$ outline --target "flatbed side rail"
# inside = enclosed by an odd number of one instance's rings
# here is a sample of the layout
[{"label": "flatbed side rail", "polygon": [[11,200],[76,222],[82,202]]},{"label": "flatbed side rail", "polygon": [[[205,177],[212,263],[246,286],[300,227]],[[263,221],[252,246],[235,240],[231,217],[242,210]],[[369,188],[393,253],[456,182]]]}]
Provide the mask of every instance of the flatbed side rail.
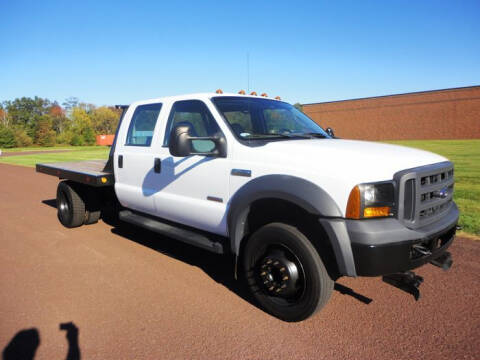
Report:
[{"label": "flatbed side rail", "polygon": [[61,167],[47,164],[36,164],[36,172],[42,173],[58,177],[60,179],[65,179],[92,186],[96,187],[113,186],[115,181],[113,173],[100,173],[98,174],[85,172],[62,168]]}]

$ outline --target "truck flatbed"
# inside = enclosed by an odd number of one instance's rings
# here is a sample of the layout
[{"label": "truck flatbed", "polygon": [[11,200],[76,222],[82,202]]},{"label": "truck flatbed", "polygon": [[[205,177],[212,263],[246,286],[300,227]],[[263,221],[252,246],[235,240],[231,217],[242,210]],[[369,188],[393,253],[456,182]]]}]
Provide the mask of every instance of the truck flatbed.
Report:
[{"label": "truck flatbed", "polygon": [[114,172],[108,169],[106,160],[87,160],[89,161],[67,162],[48,163],[42,164],[36,164],[36,171],[42,173],[55,176],[61,179],[65,179],[97,187],[110,186],[114,185]]}]

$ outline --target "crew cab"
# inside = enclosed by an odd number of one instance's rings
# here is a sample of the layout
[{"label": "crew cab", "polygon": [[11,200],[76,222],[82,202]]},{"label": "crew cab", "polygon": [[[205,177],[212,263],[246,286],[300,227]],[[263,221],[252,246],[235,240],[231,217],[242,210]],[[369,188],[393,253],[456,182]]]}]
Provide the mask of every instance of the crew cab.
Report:
[{"label": "crew cab", "polygon": [[107,161],[89,161],[69,163],[37,164],[36,170],[62,179],[57,188],[58,219],[68,229],[97,222],[100,217],[109,217],[165,235],[172,240],[159,237],[159,241],[182,241],[215,253],[228,255],[235,259],[234,275],[245,282],[260,306],[269,313],[285,321],[300,321],[309,317],[324,306],[330,298],[335,280],[342,276],[382,276],[385,281],[411,293],[418,299],[418,287],[423,279],[410,270],[429,263],[448,269],[453,264],[448,249],[454,239],[459,213],[453,200],[454,166],[447,158],[428,152],[394,145],[336,138],[330,128],[326,130],[291,105],[278,99],[242,94],[204,93],[139,101],[125,107]]}]

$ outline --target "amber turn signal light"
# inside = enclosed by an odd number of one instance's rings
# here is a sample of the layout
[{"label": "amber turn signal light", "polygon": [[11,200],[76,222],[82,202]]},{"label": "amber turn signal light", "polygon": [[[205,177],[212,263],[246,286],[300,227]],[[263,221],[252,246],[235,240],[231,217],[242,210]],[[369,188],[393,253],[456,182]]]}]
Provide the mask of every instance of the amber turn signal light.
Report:
[{"label": "amber turn signal light", "polygon": [[390,207],[368,207],[364,209],[364,214],[362,215],[366,218],[373,217],[386,217],[390,215]]},{"label": "amber turn signal light", "polygon": [[347,205],[346,213],[346,217],[352,219],[360,219],[361,201],[360,194],[360,190],[359,186],[355,186],[351,191],[349,197]]}]

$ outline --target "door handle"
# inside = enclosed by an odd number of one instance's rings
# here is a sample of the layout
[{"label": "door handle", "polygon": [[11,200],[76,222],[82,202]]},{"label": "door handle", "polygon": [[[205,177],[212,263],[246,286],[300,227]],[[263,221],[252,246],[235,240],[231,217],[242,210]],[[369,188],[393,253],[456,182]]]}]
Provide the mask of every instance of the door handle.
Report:
[{"label": "door handle", "polygon": [[119,168],[123,168],[123,155],[119,155],[118,158],[118,166]]},{"label": "door handle", "polygon": [[159,158],[155,158],[154,161],[154,172],[156,173],[160,173],[161,171],[161,159]]}]

